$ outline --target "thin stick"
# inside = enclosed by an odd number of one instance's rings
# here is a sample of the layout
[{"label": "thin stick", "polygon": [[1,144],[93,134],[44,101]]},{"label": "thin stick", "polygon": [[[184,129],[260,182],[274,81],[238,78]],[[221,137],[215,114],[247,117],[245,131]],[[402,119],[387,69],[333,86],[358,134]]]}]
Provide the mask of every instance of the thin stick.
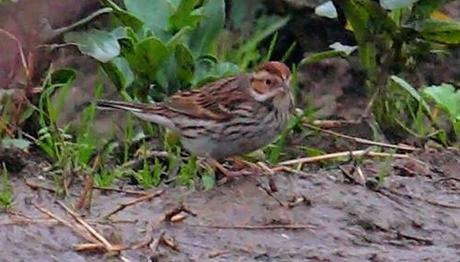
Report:
[{"label": "thin stick", "polygon": [[85,231],[84,231],[80,228],[72,224],[66,220],[54,214],[50,211],[45,208],[40,206],[35,203],[32,204],[39,210],[39,211],[48,216],[52,218],[66,226],[73,230],[76,233],[85,239],[90,242],[96,242],[97,240]]},{"label": "thin stick", "polygon": [[298,224],[276,225],[203,225],[193,224],[187,226],[196,227],[208,228],[221,229],[232,229],[253,230],[264,230],[283,229],[297,230],[306,229],[314,229],[317,227],[312,225]]},{"label": "thin stick", "polygon": [[[101,243],[80,243],[82,244],[77,244],[73,245],[75,251],[86,251],[88,252],[100,250],[105,250],[105,248],[103,244]],[[117,252],[129,249],[129,247],[122,245],[113,245],[114,250],[112,251],[117,251]]]},{"label": "thin stick", "polygon": [[361,121],[357,120],[315,120],[311,123],[316,126],[318,127],[325,128],[332,128],[339,127],[344,125],[357,124],[361,123]]},{"label": "thin stick", "polygon": [[77,201],[76,209],[80,210],[80,209],[84,208],[89,210],[91,203],[92,197],[92,193],[94,182],[91,175],[85,174],[86,178],[85,178],[83,191],[78,202]]},{"label": "thin stick", "polygon": [[168,157],[168,153],[165,151],[149,151],[147,154],[140,159],[135,159],[124,163],[121,167],[123,168],[127,168],[137,164],[140,161],[144,161],[145,159],[149,159],[155,157],[162,158],[166,158]]},{"label": "thin stick", "polygon": [[30,179],[25,179],[25,184],[31,188],[31,189],[35,190],[39,189],[43,189],[48,191],[52,193],[57,193],[57,190],[54,188],[43,185],[41,185],[31,181]]},{"label": "thin stick", "polygon": [[354,141],[354,142],[369,145],[377,146],[396,149],[403,150],[412,151],[416,151],[420,149],[407,145],[397,145],[381,142],[374,141],[358,137],[347,135],[333,131],[324,129],[314,125],[312,125],[308,123],[303,123],[303,125],[307,127],[330,135],[347,139]]},{"label": "thin stick", "polygon": [[74,212],[69,208],[62,202],[61,201],[57,201],[58,204],[63,208],[78,222],[100,242],[103,244],[105,249],[110,252],[116,251],[116,250],[108,240],[101,235],[92,227],[77,214]]},{"label": "thin stick", "polygon": [[357,150],[355,151],[347,151],[334,153],[323,155],[311,157],[306,157],[297,159],[289,160],[278,163],[279,166],[288,165],[293,165],[303,163],[308,163],[315,162],[348,156],[355,157],[363,156],[363,155],[375,157],[382,157],[405,158],[409,158],[409,155],[405,154],[396,154],[381,152],[376,152],[364,150]]},{"label": "thin stick", "polygon": [[142,196],[126,203],[121,204],[115,209],[103,217],[106,218],[107,218],[120,211],[132,205],[134,205],[140,202],[147,201],[152,199],[161,195],[166,191],[162,190],[159,190],[143,196]]},{"label": "thin stick", "polygon": [[127,190],[123,189],[116,188],[110,187],[105,187],[93,186],[93,189],[95,189],[103,191],[110,191],[122,193],[128,194],[139,195],[143,196],[148,195],[148,193],[144,191]]},{"label": "thin stick", "polygon": [[30,77],[30,72],[29,67],[26,60],[23,48],[21,43],[17,38],[16,36],[4,29],[0,28],[0,33],[2,33],[9,37],[10,38],[15,41],[17,46],[21,61],[21,63],[25,71],[26,77],[27,77],[27,81],[29,81],[31,76]]}]

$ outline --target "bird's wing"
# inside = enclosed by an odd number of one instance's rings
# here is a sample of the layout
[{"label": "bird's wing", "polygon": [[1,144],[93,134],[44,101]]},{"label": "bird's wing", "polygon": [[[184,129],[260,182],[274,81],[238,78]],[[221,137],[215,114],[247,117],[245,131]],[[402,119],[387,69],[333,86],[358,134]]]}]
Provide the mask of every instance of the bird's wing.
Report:
[{"label": "bird's wing", "polygon": [[206,120],[223,121],[227,121],[235,116],[232,112],[234,106],[248,98],[241,86],[241,76],[239,77],[235,77],[222,79],[207,85],[199,89],[177,93],[178,94],[172,96],[168,101],[164,102],[164,106],[168,107],[169,109],[186,115],[192,117]]}]

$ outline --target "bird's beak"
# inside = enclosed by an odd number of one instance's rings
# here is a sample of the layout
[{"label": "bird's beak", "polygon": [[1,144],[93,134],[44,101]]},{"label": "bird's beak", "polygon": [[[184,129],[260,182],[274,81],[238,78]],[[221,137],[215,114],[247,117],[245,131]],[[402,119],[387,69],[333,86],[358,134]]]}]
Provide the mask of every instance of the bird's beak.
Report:
[{"label": "bird's beak", "polygon": [[281,88],[280,88],[282,93],[286,94],[290,92],[290,82],[291,81],[287,80],[285,81],[284,81]]}]

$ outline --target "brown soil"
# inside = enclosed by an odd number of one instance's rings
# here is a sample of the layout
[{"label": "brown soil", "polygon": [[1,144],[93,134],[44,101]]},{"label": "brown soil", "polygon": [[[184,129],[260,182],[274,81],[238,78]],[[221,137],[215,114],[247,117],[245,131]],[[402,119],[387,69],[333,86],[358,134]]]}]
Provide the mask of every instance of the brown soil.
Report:
[{"label": "brown soil", "polygon": [[[122,255],[131,261],[206,261],[430,261],[457,261],[460,255],[460,154],[456,151],[433,151],[419,154],[412,159],[393,161],[382,186],[375,189],[374,176],[386,164],[378,161],[363,162],[362,169],[368,181],[366,186],[349,179],[337,167],[308,172],[302,175],[276,174],[274,178],[278,191],[271,196],[263,189],[268,187],[268,177],[245,177],[228,182],[207,192],[176,188],[165,188],[165,193],[150,201],[144,201],[129,207],[111,216],[112,221],[103,220],[103,216],[120,205],[138,197],[129,194],[94,190],[90,211],[83,217],[113,244],[121,243],[130,247],[141,242],[149,235],[156,239],[163,233],[165,237],[174,239],[177,244],[177,251],[161,242],[156,251],[146,248],[122,251]],[[77,224],[55,201],[59,198],[69,206],[75,205],[82,191],[81,182],[71,187],[69,196],[63,199],[44,189],[35,190],[25,184],[25,180],[42,185],[46,183],[41,177],[37,163],[31,160],[22,172],[11,177],[15,197],[14,206],[9,212],[0,214],[0,261],[119,261],[117,257],[110,257],[101,252],[77,252],[73,249],[75,244],[88,242],[62,224],[43,221],[44,216],[33,204],[38,204],[72,223]],[[164,221],[165,214],[182,204],[197,217],[189,215],[181,222],[172,223]],[[295,198],[305,200],[292,207],[286,206]],[[308,225],[307,229],[290,229],[294,225]],[[139,190],[126,185],[124,189]]]}]

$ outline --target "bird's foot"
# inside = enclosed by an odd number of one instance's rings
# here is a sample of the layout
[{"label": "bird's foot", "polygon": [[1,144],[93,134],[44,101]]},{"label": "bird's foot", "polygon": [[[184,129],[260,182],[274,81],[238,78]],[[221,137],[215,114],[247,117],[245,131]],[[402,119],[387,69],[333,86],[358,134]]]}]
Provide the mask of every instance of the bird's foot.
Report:
[{"label": "bird's foot", "polygon": [[238,177],[242,176],[246,176],[255,174],[259,174],[261,170],[258,166],[254,164],[241,159],[242,160],[239,159],[235,161],[233,158],[233,160],[231,168],[228,168],[223,165],[216,160],[214,159],[207,159],[207,162],[213,167],[223,174],[225,177],[230,178]]}]

